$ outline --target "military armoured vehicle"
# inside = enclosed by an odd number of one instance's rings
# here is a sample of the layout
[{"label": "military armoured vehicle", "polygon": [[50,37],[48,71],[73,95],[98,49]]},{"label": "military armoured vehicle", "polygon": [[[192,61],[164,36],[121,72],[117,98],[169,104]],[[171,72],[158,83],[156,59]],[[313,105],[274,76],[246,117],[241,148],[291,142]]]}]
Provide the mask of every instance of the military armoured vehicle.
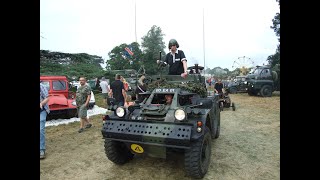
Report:
[{"label": "military armoured vehicle", "polygon": [[246,76],[236,76],[236,77],[233,82],[228,83],[226,90],[231,94],[241,93],[242,92],[246,93],[247,91],[247,85]]},{"label": "military armoured vehicle", "polygon": [[248,74],[246,78],[247,84],[247,91],[249,95],[256,95],[260,94],[263,97],[271,97],[273,92],[280,89],[280,87],[279,72],[273,71],[270,66],[266,65],[264,66],[256,66],[256,67],[252,73]]},{"label": "military armoured vehicle", "polygon": [[[128,162],[136,155],[143,155],[162,158],[167,158],[168,153],[184,153],[184,158],[185,172],[193,178],[203,178],[207,172],[210,162],[211,155],[212,139],[218,138],[220,134],[220,112],[217,95],[207,96],[204,77],[197,73],[188,75],[185,79],[178,75],[157,75],[149,77],[150,81],[147,92],[142,93],[145,97],[144,101],[128,107],[128,109],[114,105],[112,97],[108,99],[109,108],[113,113],[103,116],[104,122],[103,127],[101,131],[104,139],[105,154],[109,160],[116,164],[123,164]],[[172,100],[171,104],[165,101],[166,96],[171,96]]]}]

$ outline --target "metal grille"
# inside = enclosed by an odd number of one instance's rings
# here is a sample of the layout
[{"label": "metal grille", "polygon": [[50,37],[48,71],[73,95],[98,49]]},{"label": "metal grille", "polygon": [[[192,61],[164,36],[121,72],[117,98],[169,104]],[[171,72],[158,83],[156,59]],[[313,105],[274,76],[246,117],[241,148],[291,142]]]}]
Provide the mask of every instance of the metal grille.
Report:
[{"label": "metal grille", "polygon": [[186,146],[190,144],[191,128],[193,127],[190,125],[185,125],[157,123],[135,122],[129,121],[107,120],[103,128],[103,133],[106,138],[121,139],[123,140],[134,141],[153,143],[162,144],[181,146]]}]

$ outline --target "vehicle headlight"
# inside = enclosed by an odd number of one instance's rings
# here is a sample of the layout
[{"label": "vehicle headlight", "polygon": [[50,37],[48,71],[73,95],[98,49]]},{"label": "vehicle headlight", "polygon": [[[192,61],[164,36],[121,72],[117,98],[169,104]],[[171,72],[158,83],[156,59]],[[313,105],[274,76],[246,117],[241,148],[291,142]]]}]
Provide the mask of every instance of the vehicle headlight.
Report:
[{"label": "vehicle headlight", "polygon": [[125,114],[125,109],[122,107],[118,107],[116,110],[116,115],[119,117],[123,117]]},{"label": "vehicle headlight", "polygon": [[185,111],[181,109],[177,109],[174,114],[175,118],[180,121],[185,119],[186,115]]},{"label": "vehicle headlight", "polygon": [[74,106],[76,106],[76,101],[73,101],[72,104]]},{"label": "vehicle headlight", "polygon": [[244,84],[247,84],[247,81],[244,81]]}]

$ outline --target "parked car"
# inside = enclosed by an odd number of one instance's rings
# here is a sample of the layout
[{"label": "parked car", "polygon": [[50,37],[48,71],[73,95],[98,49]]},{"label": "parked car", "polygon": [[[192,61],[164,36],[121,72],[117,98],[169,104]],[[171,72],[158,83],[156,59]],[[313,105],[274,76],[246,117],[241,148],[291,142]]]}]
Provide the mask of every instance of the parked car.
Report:
[{"label": "parked car", "polygon": [[236,77],[233,81],[229,83],[226,89],[228,93],[233,94],[238,93],[247,92],[247,85],[246,76],[236,76]]}]

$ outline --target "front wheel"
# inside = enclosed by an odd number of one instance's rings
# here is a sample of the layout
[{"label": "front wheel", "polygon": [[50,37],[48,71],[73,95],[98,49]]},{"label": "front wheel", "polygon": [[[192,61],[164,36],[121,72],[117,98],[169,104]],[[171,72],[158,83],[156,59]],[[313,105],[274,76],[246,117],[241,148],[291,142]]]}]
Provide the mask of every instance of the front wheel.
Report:
[{"label": "front wheel", "polygon": [[207,172],[210,163],[211,153],[211,144],[210,131],[208,127],[205,127],[204,131],[204,135],[197,141],[192,143],[190,149],[185,150],[185,170],[187,174],[194,178],[203,178]]},{"label": "front wheel", "polygon": [[70,119],[74,117],[78,117],[78,114],[77,109],[70,109],[72,110],[68,110],[67,114],[67,118]]},{"label": "front wheel", "polygon": [[258,94],[256,92],[248,91],[248,95],[251,96],[256,96]]},{"label": "front wheel", "polygon": [[124,164],[133,158],[134,154],[132,154],[126,145],[122,142],[111,140],[107,140],[106,138],[104,146],[105,148],[105,153],[108,159],[114,163],[117,164],[121,165]]},{"label": "front wheel", "polygon": [[235,108],[235,104],[236,103],[232,102],[232,110],[235,111],[236,107]]}]

